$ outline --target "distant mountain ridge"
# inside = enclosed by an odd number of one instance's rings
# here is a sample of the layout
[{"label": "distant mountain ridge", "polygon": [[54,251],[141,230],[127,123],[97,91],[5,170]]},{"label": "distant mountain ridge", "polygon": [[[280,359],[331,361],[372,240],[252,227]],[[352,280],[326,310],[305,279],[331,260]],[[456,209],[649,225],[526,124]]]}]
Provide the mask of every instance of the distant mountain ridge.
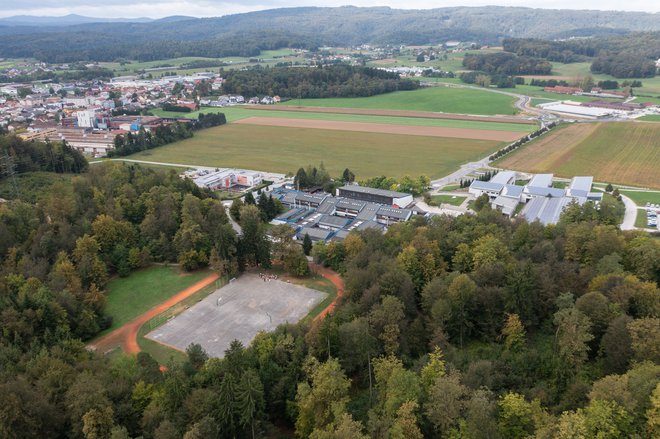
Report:
[{"label": "distant mountain ridge", "polygon": [[147,17],[133,18],[106,18],[90,17],[74,14],[70,14],[65,16],[42,16],[22,15],[0,18],[0,25],[17,26],[33,26],[37,25],[58,26],[67,26],[90,23],[106,23],[111,22],[134,23],[143,23],[157,21]]},{"label": "distant mountain ridge", "polygon": [[209,18],[174,17],[177,26],[172,25],[171,18],[146,22],[118,22],[84,23],[66,26],[8,26],[0,21],[0,57],[35,57],[46,60],[73,61],[77,56],[85,60],[107,60],[121,57],[144,60],[161,59],[176,56],[217,56],[258,54],[260,49],[271,48],[281,43],[290,47],[345,46],[365,43],[378,44],[437,44],[449,40],[473,41],[488,44],[500,44],[503,38],[515,37],[548,39],[621,34],[636,31],[660,31],[660,14],[637,12],[556,10],[493,6],[477,7],[455,7],[426,10],[402,10],[385,7],[306,7],[275,9]]}]

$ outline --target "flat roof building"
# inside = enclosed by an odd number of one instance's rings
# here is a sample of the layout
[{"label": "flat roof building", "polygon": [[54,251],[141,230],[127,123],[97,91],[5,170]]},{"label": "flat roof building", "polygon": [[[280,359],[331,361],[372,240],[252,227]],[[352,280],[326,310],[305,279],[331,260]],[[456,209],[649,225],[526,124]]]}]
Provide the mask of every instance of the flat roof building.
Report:
[{"label": "flat roof building", "polygon": [[337,196],[359,200],[400,207],[406,207],[413,203],[413,197],[411,194],[393,191],[360,186],[356,185],[347,185],[337,189]]}]

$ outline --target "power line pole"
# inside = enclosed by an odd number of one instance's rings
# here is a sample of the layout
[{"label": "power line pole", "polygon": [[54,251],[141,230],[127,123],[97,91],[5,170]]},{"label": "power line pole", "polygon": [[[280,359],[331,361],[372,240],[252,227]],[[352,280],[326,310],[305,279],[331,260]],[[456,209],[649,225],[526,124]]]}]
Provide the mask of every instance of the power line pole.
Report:
[{"label": "power line pole", "polygon": [[2,175],[9,179],[11,184],[15,199],[18,199],[20,194],[19,193],[18,184],[16,180],[16,166],[12,156],[5,152],[0,158],[0,170]]}]

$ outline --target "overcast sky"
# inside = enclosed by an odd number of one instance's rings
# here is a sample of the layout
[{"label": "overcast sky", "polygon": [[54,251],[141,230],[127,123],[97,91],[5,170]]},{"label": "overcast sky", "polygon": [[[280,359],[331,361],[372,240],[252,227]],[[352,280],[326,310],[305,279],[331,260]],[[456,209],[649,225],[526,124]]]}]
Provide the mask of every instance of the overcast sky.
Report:
[{"label": "overcast sky", "polygon": [[[380,6],[401,7],[402,2],[393,0],[353,0],[348,2],[339,0],[166,0],[17,0],[0,0],[0,17],[19,15],[36,15],[59,16],[73,14],[97,17],[124,17],[128,18],[143,17],[160,18],[173,15],[182,15],[202,17],[217,16],[243,12],[284,7],[307,6],[340,6],[344,4],[351,4],[357,6]],[[451,6],[480,6],[485,5],[520,6],[559,9],[588,9],[660,12],[660,0],[629,0],[625,1],[615,0],[409,0],[404,3],[407,9],[424,9]]]}]

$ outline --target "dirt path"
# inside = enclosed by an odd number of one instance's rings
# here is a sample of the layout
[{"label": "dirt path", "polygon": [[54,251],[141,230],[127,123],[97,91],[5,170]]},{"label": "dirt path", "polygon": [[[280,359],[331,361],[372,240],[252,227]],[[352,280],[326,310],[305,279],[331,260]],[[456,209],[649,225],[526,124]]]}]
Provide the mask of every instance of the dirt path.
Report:
[{"label": "dirt path", "polygon": [[323,318],[335,309],[339,302],[342,298],[344,293],[344,282],[338,273],[335,272],[318,264],[310,263],[310,268],[315,272],[332,282],[335,286],[337,290],[337,294],[334,300],[322,311],[313,320],[318,320]]},{"label": "dirt path", "polygon": [[525,133],[510,131],[501,131],[481,129],[474,129],[432,126],[405,125],[359,122],[298,119],[263,117],[250,117],[233,122],[237,124],[245,124],[266,126],[303,128],[380,133],[402,135],[411,135],[435,137],[504,141],[512,141],[521,137]]},{"label": "dirt path", "polygon": [[143,324],[205,287],[216,281],[220,277],[216,274],[212,274],[199,281],[146,312],[136,318],[128,323],[120,327],[92,343],[87,346],[101,353],[114,349],[119,346],[125,353],[138,353],[140,350],[137,340],[138,331]]}]

